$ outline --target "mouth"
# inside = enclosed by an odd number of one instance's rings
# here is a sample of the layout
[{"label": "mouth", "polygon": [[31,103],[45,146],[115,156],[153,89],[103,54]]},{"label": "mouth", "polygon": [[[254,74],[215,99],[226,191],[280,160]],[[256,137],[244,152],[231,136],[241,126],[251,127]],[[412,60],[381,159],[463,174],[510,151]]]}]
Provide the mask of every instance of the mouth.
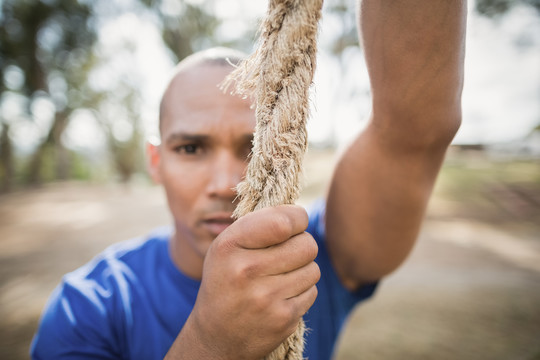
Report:
[{"label": "mouth", "polygon": [[222,232],[229,226],[234,222],[234,220],[231,213],[224,213],[220,214],[215,214],[205,217],[202,221],[204,228],[214,236],[218,236]]}]

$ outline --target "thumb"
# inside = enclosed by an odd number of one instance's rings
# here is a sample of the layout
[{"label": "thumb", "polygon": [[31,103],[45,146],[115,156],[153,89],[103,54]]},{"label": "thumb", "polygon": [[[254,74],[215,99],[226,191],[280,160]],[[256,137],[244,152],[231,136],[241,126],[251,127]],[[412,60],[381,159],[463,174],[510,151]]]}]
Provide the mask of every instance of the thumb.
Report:
[{"label": "thumb", "polygon": [[254,211],[240,218],[227,228],[220,236],[228,238],[238,247],[246,249],[257,249],[266,248],[284,242],[293,236],[304,232],[308,224],[308,218],[307,213],[304,208],[294,205],[280,205],[275,207],[270,207]]}]

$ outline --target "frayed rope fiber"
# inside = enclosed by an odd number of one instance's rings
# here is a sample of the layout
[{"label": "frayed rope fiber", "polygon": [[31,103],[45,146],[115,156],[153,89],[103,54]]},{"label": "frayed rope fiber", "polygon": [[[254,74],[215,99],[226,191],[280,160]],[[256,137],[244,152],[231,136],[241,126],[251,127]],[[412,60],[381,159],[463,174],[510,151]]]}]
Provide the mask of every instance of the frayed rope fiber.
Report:
[{"label": "frayed rope fiber", "polygon": [[[256,108],[256,126],[251,157],[247,170],[246,178],[236,187],[240,201],[234,214],[236,219],[252,211],[266,207],[294,203],[299,195],[301,187],[302,164],[307,145],[307,134],[306,125],[309,112],[309,88],[312,82],[316,64],[318,24],[321,14],[323,0],[270,0],[267,14],[261,26],[259,42],[257,50],[234,70],[225,81],[222,87],[226,90],[229,86],[234,85],[233,93],[253,98]],[[303,360],[305,326],[302,319],[295,332],[268,356],[264,360]]]}]

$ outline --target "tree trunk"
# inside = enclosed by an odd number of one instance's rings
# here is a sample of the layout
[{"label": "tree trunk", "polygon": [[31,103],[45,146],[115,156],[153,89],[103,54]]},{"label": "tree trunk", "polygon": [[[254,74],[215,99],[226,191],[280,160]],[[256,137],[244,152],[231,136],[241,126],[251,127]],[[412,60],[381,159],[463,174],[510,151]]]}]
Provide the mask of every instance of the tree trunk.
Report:
[{"label": "tree trunk", "polygon": [[[59,165],[60,162],[58,158],[63,151],[65,151],[63,144],[61,142],[61,137],[68,123],[69,112],[63,111],[65,112],[57,112],[53,123],[46,138],[37,148],[32,156],[32,160],[30,162],[28,174],[28,184],[36,186],[41,185],[43,181],[43,162],[47,149],[54,146],[56,156],[54,160],[56,164],[56,179],[63,179],[61,171],[65,171],[69,166],[65,164]],[[68,161],[67,156],[65,161]]]},{"label": "tree trunk", "polygon": [[9,124],[2,123],[0,135],[0,173],[1,177],[0,186],[0,193],[6,192],[10,191],[13,185],[14,169],[13,146],[9,137]]}]

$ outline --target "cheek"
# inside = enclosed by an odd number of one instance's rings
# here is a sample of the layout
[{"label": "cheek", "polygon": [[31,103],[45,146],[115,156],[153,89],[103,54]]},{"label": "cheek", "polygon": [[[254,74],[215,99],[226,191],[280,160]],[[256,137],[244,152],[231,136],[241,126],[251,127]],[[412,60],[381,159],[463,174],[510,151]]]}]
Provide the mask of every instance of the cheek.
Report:
[{"label": "cheek", "polygon": [[171,206],[187,206],[194,203],[196,200],[203,192],[205,184],[205,172],[203,167],[186,164],[179,164],[176,166],[172,166],[162,167],[160,172],[162,183],[164,187]]}]

